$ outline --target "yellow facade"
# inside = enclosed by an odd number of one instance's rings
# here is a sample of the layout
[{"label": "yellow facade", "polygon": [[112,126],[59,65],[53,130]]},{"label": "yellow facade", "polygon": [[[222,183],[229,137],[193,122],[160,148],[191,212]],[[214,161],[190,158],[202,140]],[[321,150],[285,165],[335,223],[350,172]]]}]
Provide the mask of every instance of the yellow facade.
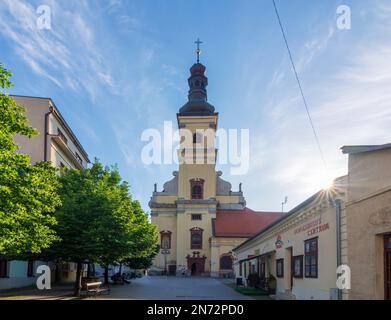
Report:
[{"label": "yellow facade", "polygon": [[[204,74],[206,68],[198,63],[192,66],[189,82],[189,101],[180,111],[177,116],[179,128],[186,132],[188,136],[195,137],[200,130],[205,130],[204,134],[189,145],[185,140],[185,133],[181,134],[181,147],[178,155],[180,160],[179,170],[173,173],[174,179],[164,184],[164,190],[160,192],[155,188],[150,204],[152,220],[153,224],[157,225],[161,235],[169,234],[170,244],[166,250],[161,250],[154,261],[154,268],[172,274],[182,273],[218,276],[223,273],[220,264],[220,258],[225,255],[230,255],[232,248],[243,242],[247,238],[215,238],[213,234],[213,222],[219,209],[231,209],[242,210],[245,206],[245,202],[242,192],[232,192],[231,184],[221,179],[222,173],[217,171],[215,162],[217,154],[214,143],[218,122],[218,114],[214,112],[214,107],[207,102],[206,91],[207,79]],[[192,245],[192,231],[202,232],[202,245],[195,249]],[[195,199],[192,195],[192,183],[202,185],[202,197]],[[193,266],[199,263],[204,264],[198,269]]]},{"label": "yellow facade", "polygon": [[[258,234],[233,250],[235,254],[235,274],[243,279],[244,284],[250,274],[256,274],[269,279],[271,275],[277,279],[276,293],[277,299],[325,300],[342,298],[343,291],[338,292],[336,284],[337,278],[337,268],[343,260],[343,252],[338,259],[337,246],[337,241],[340,242],[340,249],[347,240],[341,237],[341,227],[345,213],[344,205],[346,194],[346,177],[338,179],[338,186],[333,189],[321,191],[291,211],[275,223],[262,230]],[[315,273],[305,273],[310,269],[306,265],[306,244],[311,241],[316,244],[317,249],[315,254],[316,262],[313,268]],[[293,259],[299,260],[297,270],[299,274],[294,275]],[[277,263],[283,264],[283,274],[277,274]]]},{"label": "yellow facade", "polygon": [[348,187],[348,197],[346,205],[347,263],[351,269],[351,289],[348,293],[348,298],[354,300],[361,299],[370,300],[375,299],[380,300],[387,299],[391,300],[391,239],[391,218],[391,172],[390,168],[391,160],[391,144],[376,146],[347,146],[342,149],[344,153],[349,154]]}]

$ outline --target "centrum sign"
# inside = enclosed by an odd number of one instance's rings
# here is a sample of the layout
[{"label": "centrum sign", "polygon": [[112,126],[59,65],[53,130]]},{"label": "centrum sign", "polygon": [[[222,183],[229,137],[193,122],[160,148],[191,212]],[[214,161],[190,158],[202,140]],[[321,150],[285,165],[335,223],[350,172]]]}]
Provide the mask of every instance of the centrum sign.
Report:
[{"label": "centrum sign", "polygon": [[294,233],[297,234],[303,232],[307,232],[307,236],[311,236],[329,229],[329,223],[322,224],[322,220],[323,219],[319,218],[315,220],[314,220],[295,229]]}]

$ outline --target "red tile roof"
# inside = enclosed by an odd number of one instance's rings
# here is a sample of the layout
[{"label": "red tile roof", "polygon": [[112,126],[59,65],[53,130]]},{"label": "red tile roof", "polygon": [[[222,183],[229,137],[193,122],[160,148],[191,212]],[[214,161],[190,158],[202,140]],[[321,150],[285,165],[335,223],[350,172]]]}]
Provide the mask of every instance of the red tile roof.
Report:
[{"label": "red tile roof", "polygon": [[246,207],[244,210],[237,210],[233,211],[223,210],[217,210],[216,219],[214,219],[213,224],[214,236],[219,237],[251,237],[284,214],[280,212],[260,212],[254,211]]}]

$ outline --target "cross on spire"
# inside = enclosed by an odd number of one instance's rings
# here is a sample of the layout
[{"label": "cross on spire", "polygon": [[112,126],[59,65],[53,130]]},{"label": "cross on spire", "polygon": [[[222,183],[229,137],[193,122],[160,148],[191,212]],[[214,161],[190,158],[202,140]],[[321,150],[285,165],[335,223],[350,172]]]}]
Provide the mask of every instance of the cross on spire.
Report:
[{"label": "cross on spire", "polygon": [[199,63],[201,51],[200,46],[200,44],[204,43],[199,39],[198,37],[196,42],[195,40],[195,44],[197,45],[196,55],[197,53],[197,63]]}]

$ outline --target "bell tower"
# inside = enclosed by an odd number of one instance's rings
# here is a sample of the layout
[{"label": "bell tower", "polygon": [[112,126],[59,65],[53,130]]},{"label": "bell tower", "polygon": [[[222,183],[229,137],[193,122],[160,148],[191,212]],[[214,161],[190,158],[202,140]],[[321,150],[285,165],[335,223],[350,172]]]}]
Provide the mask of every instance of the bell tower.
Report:
[{"label": "bell tower", "polygon": [[188,80],[189,89],[188,96],[188,101],[179,111],[177,115],[178,125],[180,130],[181,144],[179,154],[179,190],[178,197],[190,200],[206,200],[216,198],[216,161],[217,151],[215,147],[215,137],[218,121],[218,113],[215,112],[215,107],[208,103],[207,92],[208,79],[205,74],[206,67],[199,62],[199,48],[197,48],[197,62],[190,69],[190,76]]},{"label": "bell tower", "polygon": [[220,269],[220,258],[229,254],[230,250],[243,241],[242,237],[237,237],[235,231],[231,236],[226,234],[221,238],[216,237],[220,225],[231,228],[230,224],[224,221],[246,212],[245,207],[246,203],[240,187],[239,192],[232,191],[232,185],[221,178],[223,172],[216,172],[216,163],[217,151],[215,143],[218,120],[218,115],[214,106],[209,103],[207,94],[208,80],[206,73],[206,68],[200,61],[200,46],[201,42],[197,39],[197,61],[191,66],[188,81],[189,90],[187,102],[180,108],[177,114],[177,119],[180,135],[180,147],[178,151],[179,165],[178,171],[173,172],[173,178],[165,183],[162,191],[158,191],[156,184],[149,204],[151,209],[151,220],[159,229],[162,250],[154,260],[154,266],[159,270],[174,274],[181,274],[185,272],[192,275],[200,275],[205,274],[215,276],[219,275]]}]

